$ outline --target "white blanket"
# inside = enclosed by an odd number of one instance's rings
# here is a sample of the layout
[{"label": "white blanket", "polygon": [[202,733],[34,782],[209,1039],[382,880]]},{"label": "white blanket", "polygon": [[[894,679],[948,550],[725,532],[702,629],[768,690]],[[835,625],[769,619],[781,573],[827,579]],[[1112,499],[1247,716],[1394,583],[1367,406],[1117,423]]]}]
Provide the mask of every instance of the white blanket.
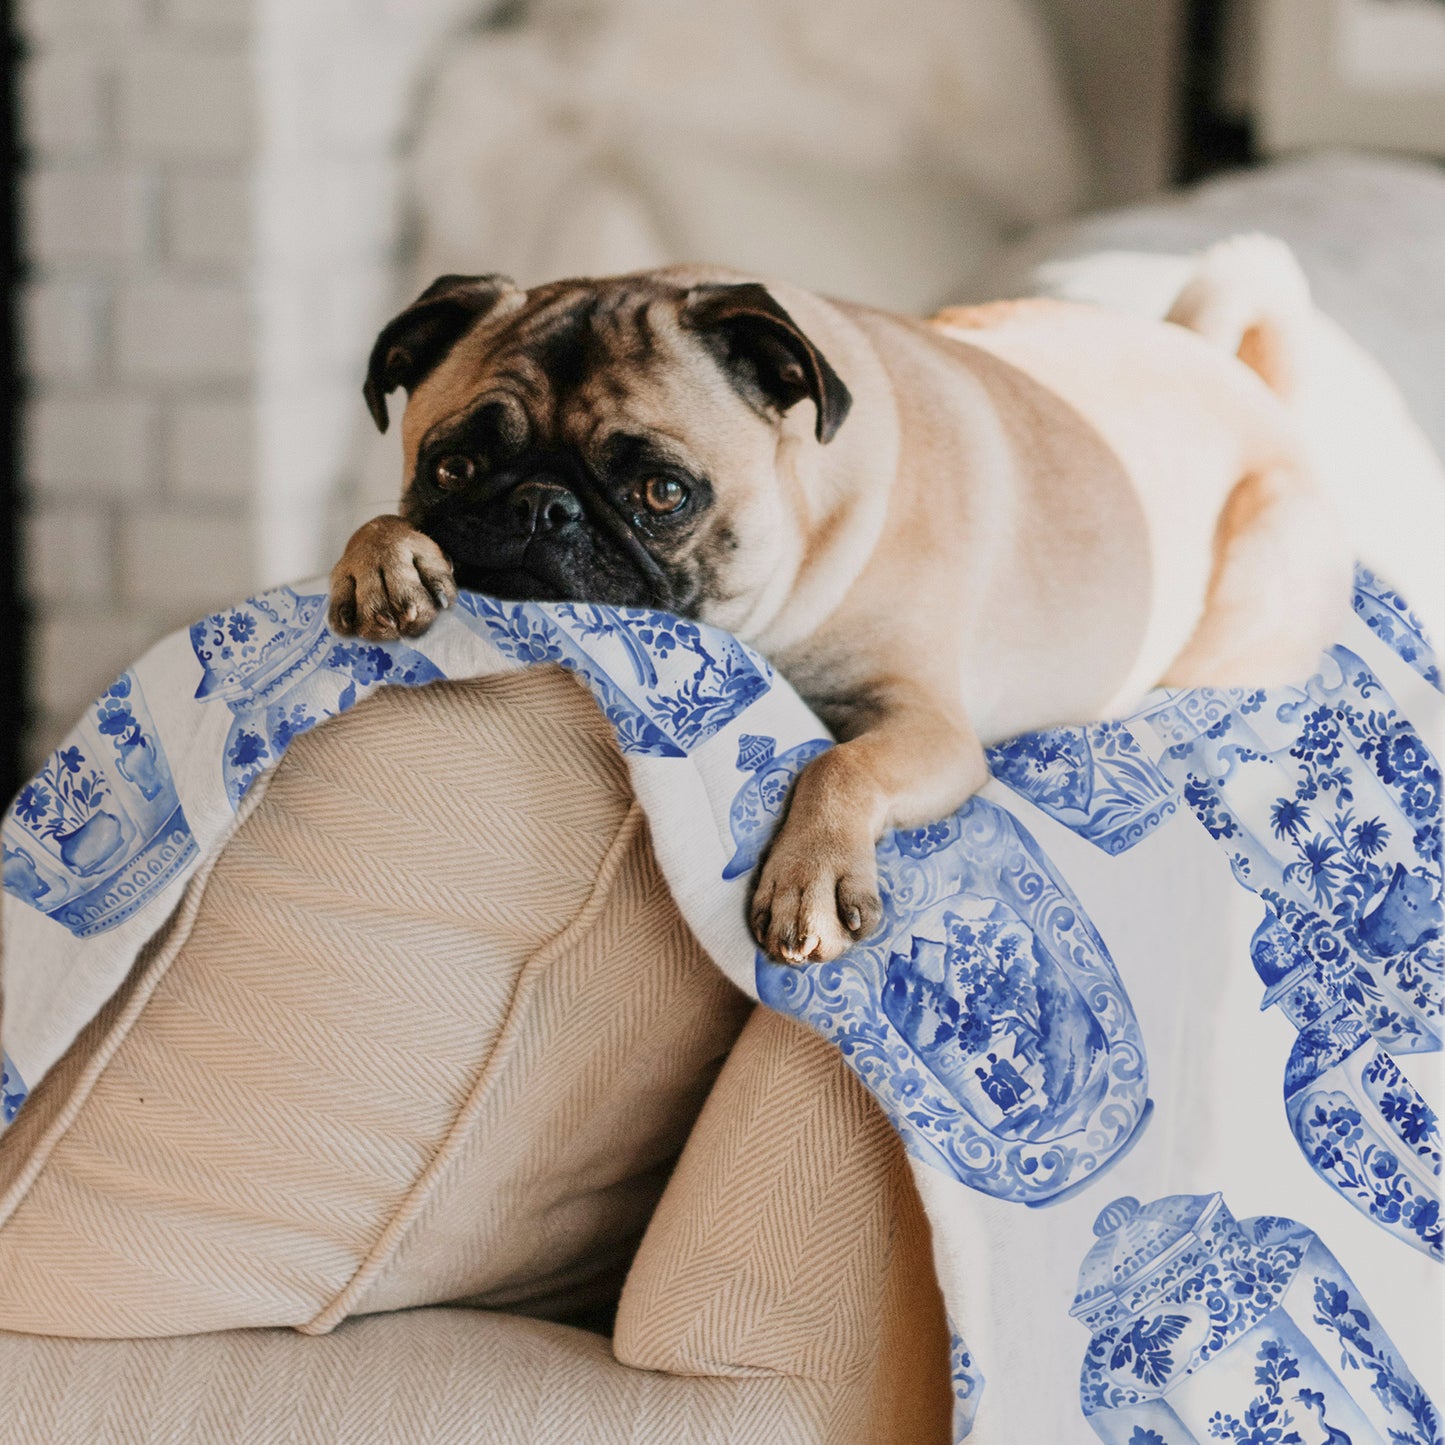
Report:
[{"label": "white blanket", "polygon": [[743,922],[751,875],[800,766],[830,743],[821,725],[763,659],[721,632],[654,613],[597,606],[503,603],[467,593],[420,641],[374,646],[330,634],[321,581],[256,596],[159,643],[109,689],[16,800],[4,823],[4,1121],[116,988],[202,864],[227,838],[240,797],[298,734],[384,685],[415,685],[558,662],[584,680],[616,729],[666,877],[688,922],[718,965],[742,988],[832,1038],[901,1131],[933,1226],[936,1261],[955,1334],[956,1437],[1005,1445],[1058,1442],[1432,1445],[1443,1437],[1426,1389],[1440,1394],[1440,1137],[1424,1095],[1442,1038],[1441,771],[1428,746],[1442,718],[1434,660],[1403,602],[1362,571],[1351,629],[1304,688],[1246,694],[1158,693],[1130,720],[1032,735],[993,752],[994,782],[950,819],[885,838],[879,849],[885,917],[878,934],[835,963],[795,970],[757,955]]}]

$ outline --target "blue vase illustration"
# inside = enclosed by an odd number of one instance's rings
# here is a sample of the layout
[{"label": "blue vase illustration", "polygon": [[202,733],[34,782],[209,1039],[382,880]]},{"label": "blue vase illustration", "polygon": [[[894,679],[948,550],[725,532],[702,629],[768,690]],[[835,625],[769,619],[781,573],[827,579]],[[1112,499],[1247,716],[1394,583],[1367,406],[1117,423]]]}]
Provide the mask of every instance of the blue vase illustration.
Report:
[{"label": "blue vase illustration", "polygon": [[988,750],[989,765],[994,776],[1059,822],[1111,855],[1127,851],[1178,811],[1178,791],[1145,754],[1124,722],[1110,721],[1082,727],[1061,727],[1025,734]]},{"label": "blue vase illustration", "polygon": [[1353,981],[1347,969],[1328,970],[1298,947],[1289,931],[1268,915],[1256,930],[1250,951],[1255,968],[1266,988],[1261,1008],[1278,1007],[1300,1033],[1285,1066],[1284,1099],[1291,1130],[1308,1162],[1320,1177],[1375,1223],[1438,1261],[1445,1247],[1440,1207],[1441,1143],[1438,1119],[1388,1051],[1400,1042],[1387,1022],[1376,1037],[1351,994]]},{"label": "blue vase illustration", "polygon": [[768,842],[782,817],[793,782],[806,763],[833,745],[825,739],[811,740],[776,754],[774,737],[745,734],[740,737],[736,767],[750,775],[734,797],[730,810],[730,825],[736,851],[722,873],[723,879],[731,879],[751,872],[757,865]]},{"label": "blue vase illustration", "polygon": [[1197,818],[1227,853],[1237,880],[1256,894],[1327,976],[1350,977],[1353,1000],[1373,1031],[1394,1030],[1393,1053],[1435,1050],[1445,1041],[1445,989],[1442,985],[1441,771],[1438,761],[1368,666],[1351,651],[1337,646],[1324,655],[1321,671],[1303,687],[1243,693],[1205,690],[1171,695],[1142,715],[1166,745],[1158,766],[1176,783]]},{"label": "blue vase illustration", "polygon": [[235,716],[223,751],[222,768],[228,798],[235,808],[256,777],[276,763],[292,739],[327,718],[341,714],[381,684],[418,685],[443,678],[439,669],[421,653],[402,642],[375,644],[338,638],[326,626],[326,597],[321,594],[301,595],[283,586],[193,624],[188,635],[203,674],[194,695],[201,701],[223,700]]},{"label": "blue vase illustration", "polygon": [[132,916],[187,867],[197,850],[141,687],[131,671],[114,682],[16,798],[1,827],[5,892],[53,919],[80,938],[106,931]]},{"label": "blue vase illustration", "polygon": [[554,663],[574,673],[587,685],[615,730],[623,753],[682,758],[722,730],[772,687],[770,665],[735,638],[719,629],[653,610],[591,604],[507,602],[473,593],[462,593],[456,616],[508,657],[529,663]]},{"label": "blue vase illustration", "polygon": [[845,1058],[876,1095],[913,1154],[961,1181],[997,1198],[1043,1206],[1082,1186],[1128,1150],[1149,1117],[1146,1061],[1137,1021],[1107,950],[1078,902],[1018,820],[985,799],[974,798],[949,820],[886,837],[878,850],[884,921],[877,934],[832,963],[794,970],[757,956],[756,982],[763,1002],[803,1019],[837,1043]]},{"label": "blue vase illustration", "polygon": [[[1394,1060],[1439,1049],[1445,1035],[1440,844],[1441,776],[1438,761],[1369,667],[1350,650],[1337,646],[1324,655],[1320,672],[1302,687],[1245,693],[1202,690],[1169,695],[1142,714],[1166,746],[1159,762],[1201,824],[1228,854],[1236,879],[1263,899],[1268,912],[1252,943],[1252,959],[1266,986],[1264,1007],[1279,1006],[1300,1032],[1286,1067],[1285,1108],[1297,1141],[1318,1174],[1382,1228],[1438,1259],[1442,1253],[1438,1122]],[[1370,1093],[1387,1076],[1394,1081],[1375,1106]]]},{"label": "blue vase illustration", "polygon": [[1109,1445],[1197,1445],[1314,1440],[1320,1428],[1354,1445],[1439,1445],[1439,1415],[1353,1282],[1323,1242],[1302,1224],[1276,1216],[1237,1220],[1217,1194],[1168,1196],[1143,1206],[1133,1197],[1118,1198],[1101,1211],[1094,1226],[1096,1239],[1082,1263],[1072,1315],[1091,1332],[1080,1379],[1082,1409],[1094,1433]]}]

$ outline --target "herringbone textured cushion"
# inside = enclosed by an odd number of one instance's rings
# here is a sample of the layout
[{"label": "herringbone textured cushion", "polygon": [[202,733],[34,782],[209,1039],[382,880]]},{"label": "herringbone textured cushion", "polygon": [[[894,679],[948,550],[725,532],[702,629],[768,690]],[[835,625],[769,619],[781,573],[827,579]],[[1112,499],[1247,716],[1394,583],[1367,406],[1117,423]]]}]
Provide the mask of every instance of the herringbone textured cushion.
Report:
[{"label": "herringbone textured cushion", "polygon": [[0,1445],[352,1445],[891,1445],[931,1445],[948,1437],[868,1434],[856,1398],[828,1383],[786,1376],[693,1379],[624,1368],[615,1362],[605,1338],[556,1324],[465,1310],[431,1309],[352,1320],[324,1339],[271,1330],[142,1341],[75,1341],[0,1334]]},{"label": "herringbone textured cushion", "polygon": [[691,939],[660,878],[610,730],[582,690],[558,672],[536,671],[496,680],[383,694],[295,742],[266,790],[119,997],[36,1093],[0,1146],[0,1329],[108,1337],[278,1325],[324,1331],[349,1313],[473,1297],[553,1316],[613,1297],[672,1162],[747,1008]]},{"label": "herringbone textured cushion", "polygon": [[640,1368],[695,1375],[782,1373],[838,1384],[826,1437],[879,1443],[946,1441],[950,1433],[949,1332],[932,1263],[930,1233],[899,1137],[835,1048],[789,1018],[759,1009],[743,1031],[694,1130],[628,1276],[617,1318],[614,1343],[617,1359]]}]

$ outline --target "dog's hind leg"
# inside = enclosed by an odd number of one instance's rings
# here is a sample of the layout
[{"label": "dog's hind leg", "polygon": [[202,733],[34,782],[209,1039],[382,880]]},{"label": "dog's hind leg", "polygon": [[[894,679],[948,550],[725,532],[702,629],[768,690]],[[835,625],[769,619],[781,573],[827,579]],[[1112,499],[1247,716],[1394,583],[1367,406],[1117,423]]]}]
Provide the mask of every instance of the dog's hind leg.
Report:
[{"label": "dog's hind leg", "polygon": [[1189,641],[1161,680],[1165,686],[1257,687],[1298,682],[1312,674],[1322,649],[1336,640],[1349,608],[1354,555],[1327,500],[1308,477],[1291,462],[1280,462],[1247,475],[1231,492],[1216,529],[1213,572],[1202,617]]}]

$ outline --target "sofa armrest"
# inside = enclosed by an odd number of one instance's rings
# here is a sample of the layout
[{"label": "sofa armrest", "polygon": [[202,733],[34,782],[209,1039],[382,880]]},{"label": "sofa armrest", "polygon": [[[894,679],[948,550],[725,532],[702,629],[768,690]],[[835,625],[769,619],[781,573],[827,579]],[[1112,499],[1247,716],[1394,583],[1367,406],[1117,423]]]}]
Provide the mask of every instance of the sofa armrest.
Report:
[{"label": "sofa armrest", "polygon": [[833,1384],[852,1426],[836,1438],[871,1442],[948,1440],[950,1436],[949,1334],[932,1263],[929,1231],[901,1143],[881,1112],[832,1047],[793,1021],[760,1008],[748,1022],[717,1082],[648,1229],[624,1288],[613,1343],[618,1360],[640,1368],[695,1375],[781,1375]]}]

